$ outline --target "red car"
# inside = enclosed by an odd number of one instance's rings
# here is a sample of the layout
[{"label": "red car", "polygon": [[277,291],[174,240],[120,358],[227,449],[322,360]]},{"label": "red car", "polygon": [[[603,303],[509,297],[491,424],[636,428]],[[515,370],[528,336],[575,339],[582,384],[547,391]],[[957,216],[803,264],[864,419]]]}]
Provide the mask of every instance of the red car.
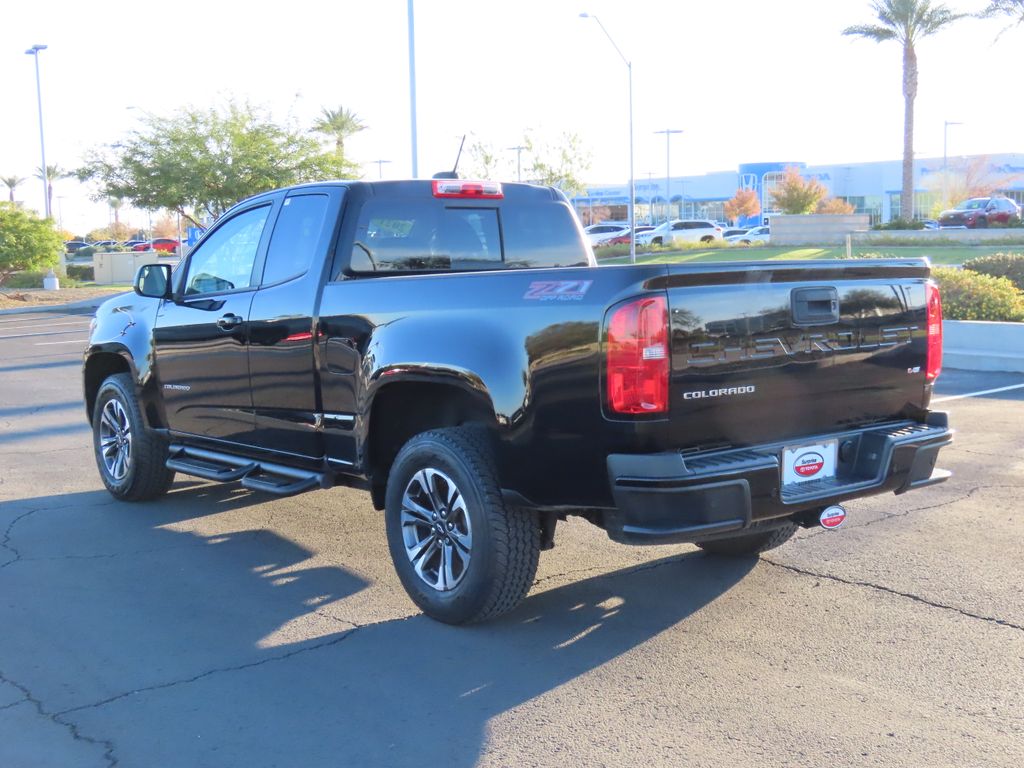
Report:
[{"label": "red car", "polygon": [[151,241],[139,244],[133,247],[133,251],[142,251],[153,250],[172,253],[178,251],[180,244],[177,239],[169,238],[156,238]]},{"label": "red car", "polygon": [[1020,209],[1014,201],[1007,198],[973,198],[962,202],[953,209],[941,212],[938,221],[940,227],[985,228],[991,223],[1011,224],[1020,220]]}]

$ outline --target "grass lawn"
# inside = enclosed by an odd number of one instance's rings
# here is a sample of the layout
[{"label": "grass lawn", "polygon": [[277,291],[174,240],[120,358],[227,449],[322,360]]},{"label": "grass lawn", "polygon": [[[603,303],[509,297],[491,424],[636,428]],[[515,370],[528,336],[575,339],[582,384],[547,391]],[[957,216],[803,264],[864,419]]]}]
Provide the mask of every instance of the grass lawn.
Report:
[{"label": "grass lawn", "polygon": [[[845,255],[845,247],[789,247],[756,246],[748,247],[693,249],[642,254],[638,252],[637,263],[730,262],[756,260],[790,260],[833,259]],[[969,259],[999,253],[1024,253],[1024,246],[928,246],[894,246],[864,245],[854,247],[853,252],[855,256],[871,254],[895,258],[907,258],[928,257],[936,265],[958,265]],[[629,263],[628,255],[601,259],[599,250],[599,265],[624,264]]]}]

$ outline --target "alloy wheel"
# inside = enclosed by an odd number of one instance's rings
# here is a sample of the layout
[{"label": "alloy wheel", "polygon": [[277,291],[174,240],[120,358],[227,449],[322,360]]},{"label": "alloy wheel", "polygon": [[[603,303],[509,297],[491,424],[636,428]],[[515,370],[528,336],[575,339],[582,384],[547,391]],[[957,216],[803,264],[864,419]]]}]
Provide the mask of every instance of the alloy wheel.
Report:
[{"label": "alloy wheel", "polygon": [[424,468],[414,474],[408,483],[402,496],[400,522],[404,548],[415,572],[422,581],[435,590],[445,592],[455,589],[465,577],[471,557],[472,541],[471,523],[463,494],[448,475],[434,468]]}]

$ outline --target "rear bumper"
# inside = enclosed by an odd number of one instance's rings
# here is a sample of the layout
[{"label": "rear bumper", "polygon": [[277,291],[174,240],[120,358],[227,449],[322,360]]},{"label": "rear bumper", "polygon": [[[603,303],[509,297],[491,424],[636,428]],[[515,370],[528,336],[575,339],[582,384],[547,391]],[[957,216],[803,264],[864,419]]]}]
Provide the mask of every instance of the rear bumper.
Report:
[{"label": "rear bumper", "polygon": [[[696,541],[755,527],[764,528],[845,500],[891,491],[898,494],[946,480],[950,474],[935,467],[939,450],[953,442],[945,412],[930,412],[926,423],[905,421],[745,448],[686,454],[675,452],[642,455],[614,454],[606,458],[615,508],[605,513],[604,525],[611,539],[624,543],[639,544]],[[838,439],[839,451],[835,478],[809,481],[783,488],[780,458],[784,447],[827,440]]]}]

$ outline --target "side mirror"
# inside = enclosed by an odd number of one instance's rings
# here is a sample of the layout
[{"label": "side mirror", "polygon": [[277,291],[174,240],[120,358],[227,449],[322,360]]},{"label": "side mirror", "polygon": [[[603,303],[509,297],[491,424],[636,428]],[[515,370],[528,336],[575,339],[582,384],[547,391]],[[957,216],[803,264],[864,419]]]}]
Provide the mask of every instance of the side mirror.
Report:
[{"label": "side mirror", "polygon": [[168,299],[172,298],[171,285],[171,266],[167,264],[150,264],[139,267],[134,283],[134,292],[140,296],[163,299]]}]

